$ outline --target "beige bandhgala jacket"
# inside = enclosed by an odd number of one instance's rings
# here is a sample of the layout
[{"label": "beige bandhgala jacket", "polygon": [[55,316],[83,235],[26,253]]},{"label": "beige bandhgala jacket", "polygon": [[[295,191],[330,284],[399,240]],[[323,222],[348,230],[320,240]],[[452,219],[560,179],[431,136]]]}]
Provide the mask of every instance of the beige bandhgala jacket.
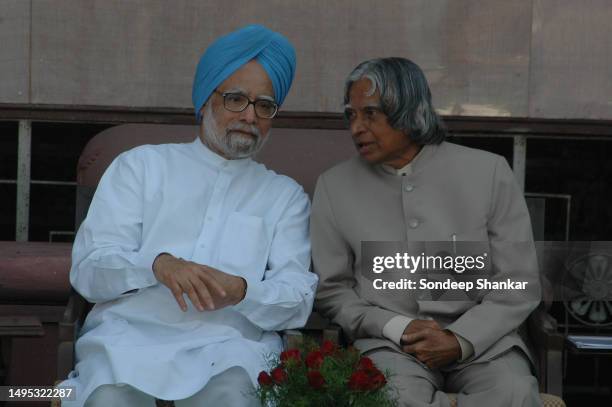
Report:
[{"label": "beige bandhgala jacket", "polygon": [[[529,353],[517,330],[539,302],[540,291],[537,262],[529,215],[524,198],[505,159],[492,153],[444,142],[439,145],[426,145],[412,162],[412,172],[405,176],[393,175],[356,157],[331,168],[320,176],[315,191],[310,225],[314,271],[320,276],[315,308],[325,316],[341,326],[348,338],[363,352],[382,347],[401,349],[381,334],[385,324],[398,314],[416,318],[431,318],[473,344],[474,352],[471,357],[452,368],[490,359],[516,346]],[[362,264],[361,241],[406,241],[411,242],[448,241],[452,238],[461,241],[486,241],[497,277],[503,280],[517,278],[529,280],[530,294],[500,295],[494,291],[477,301],[421,301],[409,290],[396,293],[373,289],[372,284],[360,271]]]}]

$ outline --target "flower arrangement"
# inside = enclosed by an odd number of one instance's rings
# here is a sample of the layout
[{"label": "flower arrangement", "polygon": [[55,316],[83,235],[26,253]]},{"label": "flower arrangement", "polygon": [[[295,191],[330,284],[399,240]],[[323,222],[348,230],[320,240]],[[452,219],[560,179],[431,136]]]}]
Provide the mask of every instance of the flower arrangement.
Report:
[{"label": "flower arrangement", "polygon": [[263,406],[283,407],[287,406],[296,407],[327,406],[332,407],[389,407],[398,405],[392,397],[392,390],[387,382],[388,375],[380,371],[368,357],[362,357],[355,348],[340,349],[332,341],[324,341],[321,347],[317,347],[313,342],[305,342],[302,349],[290,349],[281,353],[279,358],[270,358],[270,371],[262,371],[258,377],[259,387],[256,392]]}]

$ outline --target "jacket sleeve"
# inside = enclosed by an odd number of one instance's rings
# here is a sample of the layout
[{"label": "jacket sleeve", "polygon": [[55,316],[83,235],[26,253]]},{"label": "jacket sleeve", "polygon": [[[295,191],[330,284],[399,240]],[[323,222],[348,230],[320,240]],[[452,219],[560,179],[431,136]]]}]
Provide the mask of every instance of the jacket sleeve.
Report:
[{"label": "jacket sleeve", "polygon": [[312,310],[313,303],[318,277],[310,271],[311,259],[311,248],[308,232],[308,220],[310,212],[310,205],[308,197],[301,188],[296,189],[275,226],[266,270],[262,280],[247,279],[247,292],[244,299],[238,304],[233,307],[255,324],[265,330],[277,330],[297,328],[304,326]]},{"label": "jacket sleeve", "polygon": [[484,295],[481,302],[468,310],[446,328],[466,339],[473,345],[475,359],[502,337],[518,328],[539,304],[540,292],[538,265],[529,215],[523,195],[515,180],[513,173],[504,158],[498,157],[493,176],[490,210],[487,223],[492,269],[492,275],[488,278],[493,281],[528,281],[527,290],[491,290]]},{"label": "jacket sleeve", "polygon": [[374,305],[359,297],[354,289],[355,281],[353,270],[354,253],[338,229],[323,174],[318,180],[313,199],[313,209],[311,217],[311,234],[314,270],[320,277],[315,306],[323,315],[342,327],[350,341],[361,338],[383,338],[383,328],[391,319],[399,314]]},{"label": "jacket sleeve", "polygon": [[120,155],[112,162],[101,179],[91,203],[87,216],[78,231],[73,247],[70,280],[74,288],[90,302],[102,302],[112,300],[133,291],[157,284],[152,269],[152,262],[158,253],[147,253],[140,250],[142,238],[144,175],[144,163],[141,157],[131,151]]}]

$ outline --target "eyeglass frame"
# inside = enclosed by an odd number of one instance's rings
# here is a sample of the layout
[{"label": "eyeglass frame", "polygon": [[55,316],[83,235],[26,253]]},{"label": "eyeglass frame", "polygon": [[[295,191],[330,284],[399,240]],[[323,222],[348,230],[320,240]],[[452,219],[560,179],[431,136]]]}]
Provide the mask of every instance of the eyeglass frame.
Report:
[{"label": "eyeglass frame", "polygon": [[[231,112],[238,113],[242,112],[247,109],[249,105],[253,105],[255,114],[258,118],[263,119],[270,119],[274,118],[277,114],[279,109],[279,105],[275,101],[266,99],[257,99],[253,101],[247,96],[242,93],[238,92],[222,92],[217,89],[213,91],[223,97],[223,105],[226,110]],[[226,103],[226,95],[238,95],[244,97],[248,101],[242,110],[237,111],[227,108]],[[268,117],[261,117],[257,112],[256,106],[255,104],[260,101],[264,101],[272,103],[275,107],[275,110],[272,116]]]}]

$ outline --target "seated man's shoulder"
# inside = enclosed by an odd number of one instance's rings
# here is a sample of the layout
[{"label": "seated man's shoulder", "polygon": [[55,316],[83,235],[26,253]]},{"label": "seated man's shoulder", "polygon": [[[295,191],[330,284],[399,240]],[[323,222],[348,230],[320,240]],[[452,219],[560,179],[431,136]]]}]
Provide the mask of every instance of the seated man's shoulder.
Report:
[{"label": "seated man's shoulder", "polygon": [[269,189],[276,194],[285,194],[290,196],[296,194],[305,194],[304,189],[296,180],[286,175],[280,174],[273,170],[268,168],[264,164],[256,163],[253,167],[253,172],[256,177],[259,178],[259,185],[268,189]]},{"label": "seated man's shoulder", "polygon": [[134,160],[143,160],[143,161],[159,159],[165,159],[170,158],[173,153],[181,151],[183,149],[184,144],[176,143],[171,144],[146,144],[137,146],[125,151],[118,155],[121,159],[130,161]]},{"label": "seated man's shoulder", "polygon": [[465,146],[450,142],[444,142],[439,145],[440,156],[445,160],[452,159],[459,161],[465,165],[482,166],[495,166],[498,160],[503,157],[497,154],[484,150]]},{"label": "seated man's shoulder", "polygon": [[341,162],[324,171],[320,176],[320,178],[330,182],[346,180],[364,173],[371,173],[371,166],[367,164],[358,156],[353,157]]}]

